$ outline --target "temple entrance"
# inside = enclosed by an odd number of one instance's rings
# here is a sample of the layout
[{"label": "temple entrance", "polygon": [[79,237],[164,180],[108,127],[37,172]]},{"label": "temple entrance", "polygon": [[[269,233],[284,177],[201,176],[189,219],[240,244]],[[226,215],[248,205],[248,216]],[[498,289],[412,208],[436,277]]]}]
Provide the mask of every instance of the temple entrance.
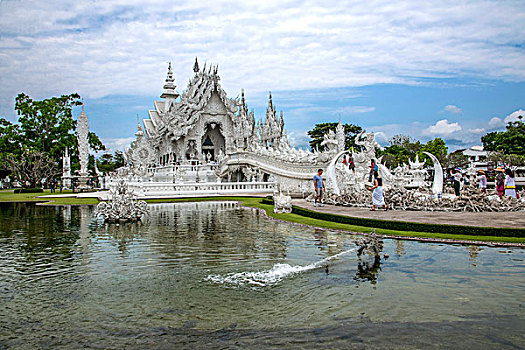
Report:
[{"label": "temple entrance", "polygon": [[222,133],[220,124],[214,123],[210,123],[205,126],[205,132],[202,138],[202,155],[205,162],[213,161],[217,161],[217,157],[219,153],[224,154],[225,150],[225,139]]}]

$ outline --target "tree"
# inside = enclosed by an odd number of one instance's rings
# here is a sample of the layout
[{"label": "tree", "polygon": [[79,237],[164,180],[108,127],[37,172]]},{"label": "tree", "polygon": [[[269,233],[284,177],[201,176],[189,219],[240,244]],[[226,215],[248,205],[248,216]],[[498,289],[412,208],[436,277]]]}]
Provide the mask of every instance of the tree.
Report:
[{"label": "tree", "polygon": [[416,154],[420,154],[421,148],[421,143],[407,135],[394,135],[389,141],[389,146],[385,147],[384,149],[377,152],[377,156],[379,157],[383,156],[383,162],[388,166],[392,168],[402,164],[407,163],[409,159],[415,159]]},{"label": "tree", "polygon": [[[311,139],[312,139],[309,143],[311,149],[314,150],[318,148],[320,151],[324,151],[324,146],[321,145],[325,135],[331,130],[335,132],[338,124],[339,123],[334,122],[330,123],[324,123],[316,124],[313,129],[307,132]],[[362,127],[352,124],[344,124],[345,142],[345,148],[349,149],[356,146],[355,141],[356,136],[362,131]]]},{"label": "tree", "polygon": [[6,167],[9,156],[14,155],[18,155],[22,152],[20,132],[18,124],[14,124],[3,118],[0,118],[0,167]]},{"label": "tree", "polygon": [[449,168],[462,167],[466,167],[469,163],[469,157],[463,154],[462,151],[456,151],[454,152],[449,154],[444,162],[444,166]]},{"label": "tree", "polygon": [[430,140],[424,145],[419,141],[412,138],[406,135],[394,135],[389,141],[390,145],[379,151],[377,156],[383,156],[383,163],[389,167],[393,168],[404,163],[408,163],[409,159],[413,161],[418,156],[420,160],[425,160],[425,164],[429,166],[433,164],[432,160],[428,156],[424,155],[424,151],[431,153],[439,159],[441,163],[445,162],[448,151],[444,141],[440,138],[437,138]]},{"label": "tree", "polygon": [[109,173],[125,165],[124,154],[120,151],[116,151],[114,155],[109,153],[102,155],[97,161],[97,166],[100,171],[104,173]]},{"label": "tree", "polygon": [[520,116],[518,121],[514,122],[509,122],[506,127],[506,131],[492,132],[488,133],[480,139],[483,144],[484,150],[497,152],[507,154],[525,155],[525,124]]},{"label": "tree", "polygon": [[[80,168],[78,157],[78,143],[76,133],[76,122],[72,115],[72,108],[81,104],[80,97],[77,93],[41,100],[34,100],[24,93],[20,93],[16,98],[15,109],[19,116],[17,124],[13,124],[4,119],[0,118],[0,159],[10,160],[5,162],[17,175],[22,173],[14,168],[30,168],[35,161],[42,159],[47,159],[59,168],[64,150],[69,148],[71,159],[71,169],[75,170]],[[105,150],[105,147],[96,134],[91,131],[88,135],[88,141],[92,150],[97,151]],[[27,180],[31,183],[36,183],[32,180]],[[30,155],[29,159],[22,158]]]},{"label": "tree", "polygon": [[[24,93],[20,93],[16,98],[15,109],[20,116],[18,120],[20,133],[23,137],[23,143],[26,147],[43,152],[49,157],[58,162],[61,158],[64,151],[67,148],[71,150],[71,154],[74,158],[72,163],[75,164],[77,153],[77,138],[75,134],[76,122],[73,118],[72,113],[72,108],[82,104],[79,95],[75,93],[68,95],[41,100],[34,100]],[[95,133],[91,132],[88,135],[90,147],[95,151],[105,150],[105,147]]]},{"label": "tree", "polygon": [[[439,138],[432,139],[434,140],[429,140],[426,144],[421,147],[421,152],[428,152],[432,154],[437,157],[442,165],[445,161],[448,153],[448,149],[443,139]],[[423,156],[426,160],[425,161],[427,165],[431,165],[432,163],[431,159],[423,154]]]},{"label": "tree", "polygon": [[509,154],[505,154],[497,152],[489,152],[488,155],[487,159],[495,164],[502,162],[507,165],[512,166],[524,166],[525,164],[525,155]]},{"label": "tree", "polygon": [[16,97],[15,108],[19,117],[18,121],[20,126],[20,131],[24,138],[24,145],[34,150],[42,152],[52,159],[56,160],[60,159],[65,148],[73,148],[76,143],[76,138],[72,131],[76,128],[76,123],[72,116],[72,107],[82,104],[81,103],[79,94],[64,95],[60,97],[54,97],[40,101],[31,99],[28,95],[21,93]]},{"label": "tree", "polygon": [[56,176],[60,173],[56,162],[50,158],[43,152],[30,149],[25,149],[20,156],[11,155],[7,158],[10,168],[15,176],[20,180],[24,186],[28,183],[31,188],[35,188],[41,184],[44,179],[48,180]]}]

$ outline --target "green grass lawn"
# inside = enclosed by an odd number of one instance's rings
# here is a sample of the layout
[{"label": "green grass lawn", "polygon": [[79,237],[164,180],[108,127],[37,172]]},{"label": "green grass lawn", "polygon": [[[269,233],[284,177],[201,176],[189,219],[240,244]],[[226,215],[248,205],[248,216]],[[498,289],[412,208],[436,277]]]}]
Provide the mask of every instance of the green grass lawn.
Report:
[{"label": "green grass lawn", "polygon": [[[197,202],[202,201],[239,201],[243,206],[262,209],[270,217],[284,221],[316,227],[352,232],[369,233],[371,229],[370,227],[352,225],[305,217],[295,214],[277,214],[273,212],[273,205],[261,203],[261,198],[253,197],[207,197],[203,198],[158,199],[146,201],[150,203]],[[435,233],[408,231],[400,231],[376,228],[376,233],[389,236],[398,236],[422,238],[432,238],[443,239],[464,240],[488,242],[525,243],[525,238],[513,237],[478,236]],[[90,205],[99,203],[98,199],[57,198],[49,199],[35,198],[43,193],[18,194],[14,194],[12,190],[0,190],[0,202],[45,202],[44,205]],[[46,190],[44,194],[50,194],[49,190]],[[69,192],[63,191],[63,194]]]},{"label": "green grass lawn", "polygon": [[46,190],[42,193],[26,193],[14,194],[14,190],[0,190],[0,202],[41,202],[45,205],[88,205],[97,204],[99,201],[93,198],[79,199],[74,197],[56,198],[35,198],[38,196],[53,194],[65,194],[72,193],[71,190],[62,191],[62,193],[58,191],[54,193],[51,193],[50,190]]}]

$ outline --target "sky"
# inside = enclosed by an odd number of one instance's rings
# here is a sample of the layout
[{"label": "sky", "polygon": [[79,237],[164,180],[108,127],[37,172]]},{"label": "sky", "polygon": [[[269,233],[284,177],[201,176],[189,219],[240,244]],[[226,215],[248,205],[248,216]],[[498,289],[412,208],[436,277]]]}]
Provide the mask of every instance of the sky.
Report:
[{"label": "sky", "polygon": [[473,1],[385,1],[381,0],[359,1],[170,1],[46,1],[0,0],[0,116],[15,122],[14,99],[22,91],[36,100],[76,92],[83,97],[91,128],[112,151],[128,146],[136,130],[138,116],[144,118],[162,92],[168,62],[172,62],[178,92],[183,91],[193,73],[192,68],[196,56],[201,64],[218,64],[223,87],[230,97],[237,97],[244,87],[248,105],[259,119],[264,118],[269,90],[278,111],[283,111],[291,143],[305,148],[310,140],[306,134],[316,123],[341,121],[356,124],[376,133],[376,141],[385,146],[393,135],[404,134],[425,142],[436,137],[444,138],[450,151],[481,144],[480,137],[489,131],[504,130],[506,123],[525,113],[525,0]]}]

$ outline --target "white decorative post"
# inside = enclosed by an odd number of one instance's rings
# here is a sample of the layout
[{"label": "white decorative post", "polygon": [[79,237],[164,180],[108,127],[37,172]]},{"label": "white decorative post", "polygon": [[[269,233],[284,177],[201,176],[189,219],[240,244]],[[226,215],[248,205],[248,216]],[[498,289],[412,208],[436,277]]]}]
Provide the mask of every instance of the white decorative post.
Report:
[{"label": "white decorative post", "polygon": [[78,118],[77,127],[77,135],[79,155],[80,167],[79,190],[85,190],[89,188],[87,184],[88,178],[89,180],[88,173],[89,147],[88,138],[89,128],[88,121],[88,117],[84,110],[84,106],[82,103],[82,111]]},{"label": "white decorative post", "polygon": [[63,157],[63,168],[62,183],[62,187],[65,189],[69,189],[71,186],[71,176],[70,161],[70,157],[68,153],[68,149],[66,147]]}]

